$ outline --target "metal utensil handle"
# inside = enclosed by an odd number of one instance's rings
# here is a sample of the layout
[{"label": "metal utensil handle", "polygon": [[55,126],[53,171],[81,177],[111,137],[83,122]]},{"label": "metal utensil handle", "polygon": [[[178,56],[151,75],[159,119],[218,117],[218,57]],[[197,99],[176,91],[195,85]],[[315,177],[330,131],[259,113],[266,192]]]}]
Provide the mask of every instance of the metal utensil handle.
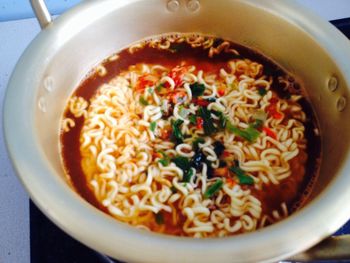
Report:
[{"label": "metal utensil handle", "polygon": [[332,260],[337,262],[343,260],[350,260],[350,235],[344,235],[340,236],[329,237],[317,245],[310,249],[306,251],[296,255],[295,255],[289,259],[293,262],[304,262],[315,261]]},{"label": "metal utensil handle", "polygon": [[45,2],[44,0],[30,0],[31,5],[34,12],[36,16],[41,28],[43,29],[49,25],[52,21],[52,18],[49,12]]}]

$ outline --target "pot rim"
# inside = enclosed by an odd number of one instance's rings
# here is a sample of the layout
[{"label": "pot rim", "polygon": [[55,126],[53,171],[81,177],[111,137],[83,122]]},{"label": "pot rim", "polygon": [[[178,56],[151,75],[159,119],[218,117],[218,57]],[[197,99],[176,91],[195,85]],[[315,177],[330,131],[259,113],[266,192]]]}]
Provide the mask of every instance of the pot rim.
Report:
[{"label": "pot rim", "polygon": [[[64,35],[70,24],[78,23],[92,13],[101,12],[94,19],[121,7],[141,0],[119,0],[118,4],[111,0],[83,2],[58,18],[37,36],[21,57],[10,79],[6,93],[4,107],[4,132],[6,144],[11,160],[18,176],[35,203],[53,222],[66,232],[86,245],[111,256],[116,256],[114,244],[118,244],[118,257],[122,260],[133,258],[138,261],[153,259],[152,251],[157,250],[159,263],[169,258],[174,261],[186,259],[186,255],[205,259],[208,261],[217,259],[220,254],[224,255],[223,260],[243,262],[242,258],[252,262],[258,260],[255,254],[243,248],[259,248],[259,260],[273,261],[287,257],[310,247],[335,231],[349,219],[350,205],[344,206],[350,199],[350,191],[346,189],[350,182],[350,177],[346,174],[350,169],[350,161],[346,162],[330,185],[308,205],[293,214],[286,219],[273,225],[251,233],[231,237],[198,239],[172,236],[146,232],[119,222],[90,205],[68,187],[65,181],[58,176],[45,176],[49,174],[57,174],[47,163],[46,157],[34,145],[34,129],[26,124],[24,127],[14,119],[23,113],[15,100],[25,100],[30,94],[21,94],[21,85],[38,85],[38,78],[44,70],[35,71],[36,65],[41,65],[46,58],[38,55],[42,47],[52,46],[52,35]],[[306,32],[328,52],[341,70],[349,88],[350,85],[350,60],[346,61],[343,56],[350,57],[350,46],[347,39],[327,22],[307,11],[293,1],[270,1],[238,0],[241,2],[261,8],[283,18]],[[335,204],[325,212],[323,207],[325,202]],[[71,31],[65,38],[67,40],[75,33]],[[145,248],[143,253],[139,253],[139,247]],[[313,222],[306,226],[305,222]],[[77,222],[80,217],[85,219]]]}]

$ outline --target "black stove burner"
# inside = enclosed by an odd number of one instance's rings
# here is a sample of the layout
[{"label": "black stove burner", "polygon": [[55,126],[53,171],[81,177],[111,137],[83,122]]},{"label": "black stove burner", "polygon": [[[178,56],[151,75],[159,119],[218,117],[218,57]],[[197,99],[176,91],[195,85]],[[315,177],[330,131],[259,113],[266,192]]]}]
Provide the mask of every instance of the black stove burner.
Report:
[{"label": "black stove burner", "polygon": [[329,22],[331,23],[335,26],[346,36],[350,39],[350,18],[343,18],[345,19],[334,20]]},{"label": "black stove burner", "polygon": [[47,218],[30,200],[30,233],[31,263],[122,263],[119,261],[114,261],[103,255],[85,246],[66,234],[50,221]]},{"label": "black stove burner", "polygon": [[[38,210],[34,204],[30,201],[30,237],[31,259],[31,263],[122,263],[119,261],[110,259],[110,258],[90,249],[72,238],[66,234],[52,223]],[[350,18],[337,20],[330,22],[340,30],[350,39]],[[350,234],[350,220],[346,225],[339,229],[335,235]]]}]

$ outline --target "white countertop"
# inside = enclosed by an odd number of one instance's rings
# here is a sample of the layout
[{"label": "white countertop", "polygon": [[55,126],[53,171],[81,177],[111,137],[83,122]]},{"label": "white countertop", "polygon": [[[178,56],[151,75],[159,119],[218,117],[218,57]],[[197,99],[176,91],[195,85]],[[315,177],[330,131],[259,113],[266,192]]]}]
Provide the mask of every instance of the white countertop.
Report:
[{"label": "white countertop", "polygon": [[[5,149],[1,121],[0,126],[0,218],[0,263],[30,263],[29,223],[29,207],[28,196],[16,176],[12,168]],[[0,22],[0,107],[2,110],[3,104],[3,99],[7,83],[11,73],[18,59],[25,48],[40,30],[40,29],[35,19],[24,19],[5,22]],[[350,17],[350,0],[296,0],[327,20],[340,19],[338,18]],[[0,8],[4,8],[3,3],[1,1]],[[0,21],[6,19],[1,19],[1,10],[0,13]]]}]

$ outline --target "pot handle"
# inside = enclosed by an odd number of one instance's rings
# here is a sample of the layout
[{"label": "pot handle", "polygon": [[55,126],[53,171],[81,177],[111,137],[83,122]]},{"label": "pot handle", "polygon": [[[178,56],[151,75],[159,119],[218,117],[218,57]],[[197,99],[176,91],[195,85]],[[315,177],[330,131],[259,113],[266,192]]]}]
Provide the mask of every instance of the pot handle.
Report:
[{"label": "pot handle", "polygon": [[306,251],[299,254],[295,255],[288,260],[282,262],[312,262],[316,261],[339,262],[345,260],[350,260],[350,235],[342,235],[340,236],[333,236],[326,239],[317,245]]},{"label": "pot handle", "polygon": [[39,23],[41,28],[43,29],[47,27],[52,21],[52,18],[49,12],[45,2],[44,0],[30,0],[31,5],[34,12]]}]

